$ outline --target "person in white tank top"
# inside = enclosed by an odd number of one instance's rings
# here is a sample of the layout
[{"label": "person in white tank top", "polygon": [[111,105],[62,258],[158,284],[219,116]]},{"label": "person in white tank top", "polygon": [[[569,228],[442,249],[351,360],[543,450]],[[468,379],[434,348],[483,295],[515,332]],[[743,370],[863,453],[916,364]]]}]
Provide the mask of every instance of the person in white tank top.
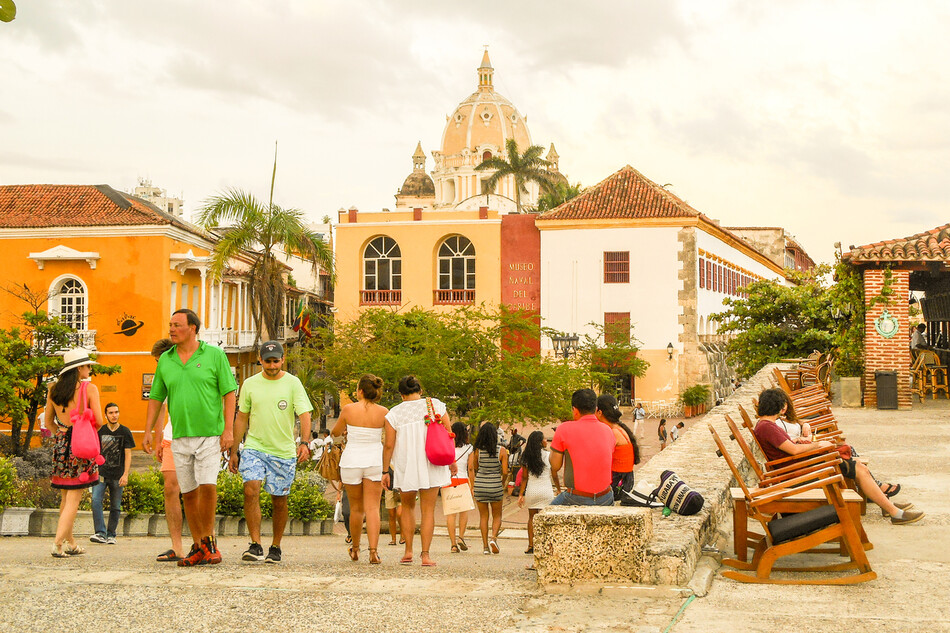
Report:
[{"label": "person in white tank top", "polygon": [[358,561],[363,520],[365,515],[370,564],[379,564],[381,560],[377,551],[381,519],[379,511],[382,491],[382,434],[388,409],[375,403],[382,394],[383,380],[376,376],[367,373],[360,378],[357,390],[357,402],[344,406],[331,432],[332,437],[339,437],[345,434],[347,439],[340,461],[341,478],[345,487],[350,506],[350,534],[353,542],[348,552],[352,561]]}]

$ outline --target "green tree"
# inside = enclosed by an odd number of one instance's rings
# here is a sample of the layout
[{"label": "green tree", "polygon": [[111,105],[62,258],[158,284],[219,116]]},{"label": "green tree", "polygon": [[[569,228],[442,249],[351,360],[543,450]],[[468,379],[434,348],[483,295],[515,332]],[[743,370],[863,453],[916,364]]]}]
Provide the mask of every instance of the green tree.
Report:
[{"label": "green tree", "polygon": [[583,191],[583,187],[579,182],[572,185],[566,182],[559,181],[553,184],[553,188],[547,191],[543,192],[539,198],[537,208],[538,212],[544,212],[552,209],[580,195]]},{"label": "green tree", "polygon": [[[860,375],[863,368],[864,308],[863,283],[859,272],[839,262],[834,269],[833,281],[830,266],[822,265],[807,273],[794,272],[790,274],[795,283],[789,287],[766,279],[746,287],[747,297],[724,299],[727,310],[710,316],[720,323],[719,333],[732,335],[727,345],[727,354],[741,375],[750,376],[767,364],[789,357],[804,357],[815,350],[836,352],[835,372],[839,375]],[[886,300],[889,292],[887,284],[878,300]]]},{"label": "green tree", "polygon": [[13,0],[0,0],[0,22],[11,22],[16,17],[16,7]]},{"label": "green tree", "polygon": [[[649,367],[649,362],[637,357],[639,349],[638,341],[633,334],[633,327],[619,329],[616,325],[609,330],[605,326],[592,322],[587,326],[593,330],[593,334],[586,334],[579,342],[574,364],[585,368],[589,386],[600,392],[613,392],[618,378],[628,375],[637,378],[643,377]],[[548,336],[562,336],[563,333],[546,328],[543,333]]]},{"label": "green tree", "polygon": [[333,330],[323,329],[316,332],[316,345],[296,351],[295,367],[312,381],[310,391],[312,396],[326,389],[341,391],[354,398],[358,378],[365,373],[377,374],[386,382],[381,404],[391,407],[400,401],[396,386],[403,375],[414,374],[419,378],[426,392],[445,401],[454,417],[463,417],[473,424],[488,420],[498,423],[543,424],[570,415],[570,395],[578,386],[590,383],[590,371],[567,361],[524,354],[518,346],[509,343],[517,334],[537,331],[536,319],[519,312],[468,307],[446,314],[416,309],[403,313],[380,309],[367,310],[353,321],[335,324]]},{"label": "green tree", "polygon": [[260,337],[264,328],[270,337],[275,337],[282,319],[285,300],[284,266],[277,256],[282,252],[298,255],[311,263],[315,274],[321,268],[333,275],[333,250],[306,226],[303,213],[296,209],[286,209],[273,203],[273,186],[270,201],[265,204],[252,195],[238,190],[230,190],[224,194],[208,199],[199,212],[198,222],[208,229],[225,224],[230,225],[216,245],[211,258],[211,272],[216,278],[220,275],[231,258],[241,254],[249,254],[252,260],[249,276],[249,294]]},{"label": "green tree", "polygon": [[[61,323],[57,317],[50,318],[40,306],[45,305],[49,297],[48,293],[32,291],[25,285],[8,287],[5,291],[28,304],[30,309],[22,314],[22,326],[0,331],[0,364],[4,368],[0,375],[0,424],[10,425],[10,450],[13,454],[22,455],[28,450],[34,433],[37,414],[46,404],[48,381],[56,377],[62,366],[61,352],[77,345],[76,331]],[[118,366],[94,365],[93,372],[99,374],[112,374],[121,370]]]},{"label": "green tree", "polygon": [[519,151],[517,143],[514,139],[507,139],[506,146],[507,160],[497,156],[493,156],[477,165],[475,170],[495,170],[486,182],[485,186],[488,193],[494,192],[499,182],[508,175],[514,176],[515,186],[515,201],[518,214],[523,212],[521,200],[522,193],[527,193],[527,182],[536,182],[544,192],[551,190],[554,186],[552,177],[546,168],[551,164],[541,157],[544,148],[539,145],[533,145],[527,148],[522,155]]}]

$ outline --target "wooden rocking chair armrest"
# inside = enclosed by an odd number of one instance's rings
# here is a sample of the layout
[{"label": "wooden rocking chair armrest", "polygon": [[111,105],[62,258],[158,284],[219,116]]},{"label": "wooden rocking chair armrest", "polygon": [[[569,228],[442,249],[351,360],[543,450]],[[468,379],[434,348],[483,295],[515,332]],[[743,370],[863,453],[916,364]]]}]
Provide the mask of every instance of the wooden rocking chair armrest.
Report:
[{"label": "wooden rocking chair armrest", "polygon": [[765,463],[767,469],[771,470],[774,467],[779,467],[792,461],[800,461],[805,458],[809,458],[815,455],[824,454],[837,454],[836,448],[832,447],[830,448],[818,448],[795,455],[790,455],[787,457],[769,461]]},{"label": "wooden rocking chair armrest", "polygon": [[749,506],[754,508],[787,498],[805,491],[832,486],[842,486],[844,480],[842,475],[832,468],[827,468],[803,475],[786,481],[767,488],[750,492]]},{"label": "wooden rocking chair armrest", "polygon": [[793,479],[796,479],[804,475],[811,474],[825,470],[830,466],[837,466],[841,459],[819,463],[799,470],[795,470],[776,477],[766,477],[760,480],[758,484],[758,488],[771,488],[777,485]]},{"label": "wooden rocking chair armrest", "polygon": [[835,451],[829,451],[816,454],[809,458],[794,462],[786,466],[769,470],[764,477],[771,478],[807,469],[820,464],[829,465],[840,462],[840,455]]}]

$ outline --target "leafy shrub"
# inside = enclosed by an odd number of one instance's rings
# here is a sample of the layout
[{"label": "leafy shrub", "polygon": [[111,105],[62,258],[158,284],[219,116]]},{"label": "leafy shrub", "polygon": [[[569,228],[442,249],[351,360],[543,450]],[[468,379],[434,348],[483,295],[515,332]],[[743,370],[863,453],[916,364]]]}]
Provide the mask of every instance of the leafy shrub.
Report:
[{"label": "leafy shrub", "polygon": [[122,508],[129,516],[155,514],[164,512],[164,484],[162,475],[154,467],[144,472],[130,472],[128,482],[123,491]]},{"label": "leafy shrub", "polygon": [[32,507],[42,509],[59,509],[61,498],[61,494],[60,490],[52,488],[51,483],[49,479],[33,479],[31,480],[21,480],[18,482],[17,499],[16,504],[25,507]]},{"label": "leafy shrub", "polygon": [[17,500],[18,484],[17,477],[17,473],[12,461],[4,457],[0,457],[0,510],[15,504]]},{"label": "leafy shrub", "polygon": [[17,471],[17,475],[20,480],[37,480],[51,477],[53,469],[53,446],[43,446],[28,451],[24,456],[14,458],[14,464]]},{"label": "leafy shrub", "polygon": [[297,478],[292,485],[288,500],[289,514],[291,518],[305,521],[324,520],[332,517],[334,509],[324,497],[319,486],[311,483],[306,476]]},{"label": "leafy shrub", "polygon": [[221,515],[230,516],[243,517],[243,509],[244,499],[242,478],[238,475],[223,470],[218,473],[217,480],[217,504],[216,513]]},{"label": "leafy shrub", "polygon": [[680,395],[680,401],[687,406],[696,406],[701,405],[707,402],[711,394],[711,391],[708,385],[698,384],[684,390]]}]

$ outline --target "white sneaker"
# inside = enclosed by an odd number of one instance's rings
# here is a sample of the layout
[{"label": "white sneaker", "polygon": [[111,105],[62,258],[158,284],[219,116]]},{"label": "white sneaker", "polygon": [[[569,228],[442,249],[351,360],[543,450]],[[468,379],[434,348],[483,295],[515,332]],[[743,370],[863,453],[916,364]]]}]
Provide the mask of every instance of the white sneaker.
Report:
[{"label": "white sneaker", "polygon": [[109,544],[116,544],[116,537],[109,537],[106,539],[106,543]]},{"label": "white sneaker", "polygon": [[95,534],[90,537],[90,541],[94,543],[103,544],[107,544],[107,538],[98,534]]}]

